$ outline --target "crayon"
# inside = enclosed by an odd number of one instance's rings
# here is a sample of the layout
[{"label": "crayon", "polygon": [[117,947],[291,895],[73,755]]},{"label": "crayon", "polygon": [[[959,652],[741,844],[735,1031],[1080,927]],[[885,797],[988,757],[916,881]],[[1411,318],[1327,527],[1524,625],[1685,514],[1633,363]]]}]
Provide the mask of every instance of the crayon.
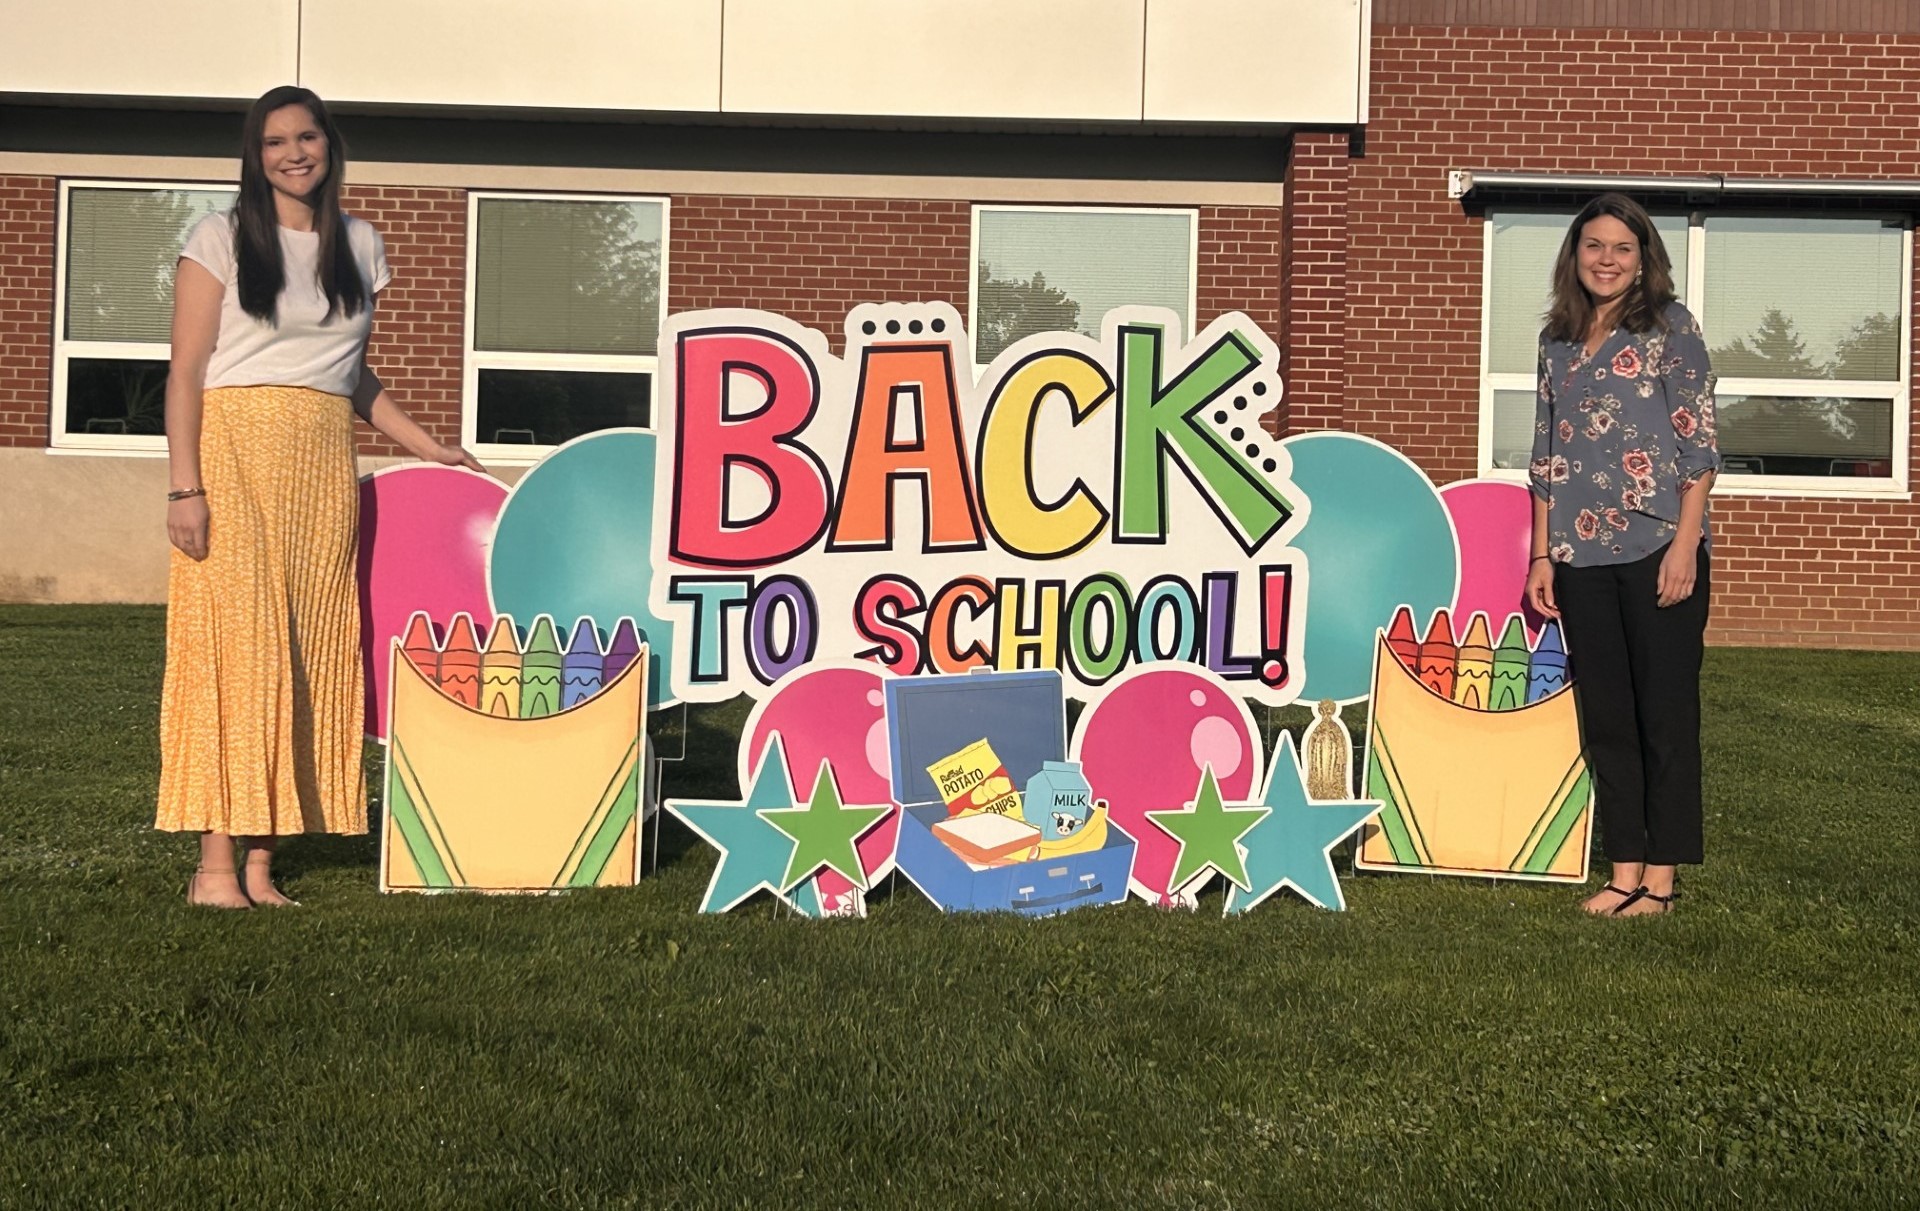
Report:
[{"label": "crayon", "polygon": [[1518,613],[1510,616],[1494,652],[1490,709],[1497,711],[1516,709],[1526,704],[1530,657],[1524,624]]},{"label": "crayon", "polygon": [[563,656],[560,651],[555,627],[551,616],[542,613],[536,619],[521,659],[520,716],[526,719],[554,714],[560,710]]},{"label": "crayon", "polygon": [[1418,671],[1420,644],[1416,636],[1411,611],[1408,606],[1402,605],[1396,610],[1387,633],[1386,640],[1388,646],[1407,669]]},{"label": "crayon", "polygon": [[1528,677],[1528,703],[1539,701],[1557,692],[1568,683],[1567,659],[1558,623],[1548,620],[1543,626],[1530,662]]},{"label": "crayon", "polygon": [[402,643],[403,653],[421,674],[430,681],[438,681],[440,655],[435,640],[432,626],[426,613],[417,611],[410,618]]},{"label": "crayon", "polygon": [[602,685],[609,684],[637,658],[641,643],[634,621],[629,617],[621,617],[616,625],[604,658]]},{"label": "crayon", "polygon": [[481,657],[481,686],[483,709],[488,714],[509,718],[520,717],[521,685],[521,657],[513,620],[509,614],[496,617],[486,648]]},{"label": "crayon", "polygon": [[1494,653],[1486,614],[1477,611],[1472,617],[1466,635],[1459,643],[1456,661],[1456,677],[1453,700],[1462,705],[1481,710],[1489,710],[1494,666]]},{"label": "crayon", "polygon": [[470,708],[479,709],[481,693],[481,658],[473,620],[466,612],[455,614],[449,630],[445,646],[439,655],[438,685],[444,695]]},{"label": "crayon", "polygon": [[591,619],[582,616],[577,622],[562,661],[562,682],[561,699],[562,709],[569,708],[598,692],[602,684],[603,657],[599,645],[597,632]]},{"label": "crayon", "polygon": [[1448,611],[1443,608],[1435,612],[1426,635],[1419,648],[1418,679],[1437,695],[1452,700],[1455,685],[1456,653]]}]

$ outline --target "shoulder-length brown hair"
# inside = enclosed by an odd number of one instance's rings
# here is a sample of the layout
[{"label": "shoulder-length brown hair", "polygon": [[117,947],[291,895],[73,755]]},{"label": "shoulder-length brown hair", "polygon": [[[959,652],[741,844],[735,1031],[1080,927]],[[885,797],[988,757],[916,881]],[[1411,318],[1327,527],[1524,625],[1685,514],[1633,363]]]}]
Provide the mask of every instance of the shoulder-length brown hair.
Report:
[{"label": "shoulder-length brown hair", "polygon": [[1584,227],[1596,218],[1609,215],[1626,225],[1640,243],[1642,269],[1636,281],[1629,286],[1617,317],[1619,325],[1639,334],[1666,325],[1665,308],[1676,299],[1670,258],[1648,212],[1635,200],[1618,192],[1608,192],[1591,199],[1572,220],[1554,263],[1552,274],[1552,301],[1546,319],[1547,336],[1560,341],[1584,341],[1597,308],[1578,277],[1578,247]]},{"label": "shoulder-length brown hair", "polygon": [[367,303],[366,288],[352,254],[338,198],[347,165],[346,146],[321,99],[309,89],[291,85],[276,87],[260,97],[250,109],[243,125],[240,188],[235,207],[235,244],[239,300],[245,313],[269,323],[277,323],[277,300],[286,283],[274,192],[262,165],[264,125],[270,113],[292,104],[306,108],[328,142],[328,165],[324,180],[318,185],[314,202],[315,232],[318,238],[317,279],[329,302],[329,315],[355,316]]}]

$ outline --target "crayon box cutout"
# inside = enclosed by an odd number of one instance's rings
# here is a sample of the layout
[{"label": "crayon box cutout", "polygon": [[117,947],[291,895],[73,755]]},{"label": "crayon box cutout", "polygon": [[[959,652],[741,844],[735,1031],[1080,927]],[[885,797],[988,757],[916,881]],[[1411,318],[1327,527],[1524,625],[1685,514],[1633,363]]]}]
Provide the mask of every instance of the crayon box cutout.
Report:
[{"label": "crayon box cutout", "polygon": [[933,828],[948,821],[948,809],[927,767],[981,739],[989,741],[1015,786],[1023,786],[1049,762],[1064,760],[1066,745],[1064,686],[1057,670],[891,678],[885,684],[893,797],[904,806],[896,858],[898,869],[927,897],[945,911],[1014,911],[1029,915],[1048,915],[1091,904],[1117,903],[1125,898],[1136,849],[1134,839],[1117,826],[1110,827],[1107,843],[1099,850],[977,869],[934,835]]}]

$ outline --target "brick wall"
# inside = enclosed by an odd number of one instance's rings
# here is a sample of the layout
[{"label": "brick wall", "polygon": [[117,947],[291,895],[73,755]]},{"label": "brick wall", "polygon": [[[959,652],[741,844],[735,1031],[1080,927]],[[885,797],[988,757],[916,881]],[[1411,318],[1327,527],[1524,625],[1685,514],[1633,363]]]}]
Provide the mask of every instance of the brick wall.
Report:
[{"label": "brick wall", "polygon": [[[383,237],[394,281],[383,294],[368,351],[368,362],[411,416],[442,441],[459,441],[460,421],[467,200],[463,190],[348,186],[342,191],[344,208],[376,225]],[[363,454],[399,454],[399,448],[366,425],[358,427],[359,449]]]},{"label": "brick wall", "polygon": [[1283,244],[1284,277],[1287,306],[1282,344],[1285,350],[1287,402],[1283,424],[1291,432],[1344,427],[1346,324],[1351,166],[1346,132],[1318,132],[1295,135],[1287,172],[1287,205]]},{"label": "brick wall", "polygon": [[0,446],[44,446],[48,440],[51,343],[53,316],[53,261],[56,196],[55,181],[44,177],[0,176]]},{"label": "brick wall", "polygon": [[[1549,172],[1920,178],[1920,38],[1879,35],[1612,31],[1376,25],[1373,38],[1371,118],[1364,157],[1351,162],[1346,321],[1345,426],[1398,446],[1443,483],[1475,473],[1482,248],[1481,220],[1445,197],[1448,168]],[[1920,647],[1919,508],[1913,503],[1722,497],[1714,504],[1717,560],[1713,641]]]}]

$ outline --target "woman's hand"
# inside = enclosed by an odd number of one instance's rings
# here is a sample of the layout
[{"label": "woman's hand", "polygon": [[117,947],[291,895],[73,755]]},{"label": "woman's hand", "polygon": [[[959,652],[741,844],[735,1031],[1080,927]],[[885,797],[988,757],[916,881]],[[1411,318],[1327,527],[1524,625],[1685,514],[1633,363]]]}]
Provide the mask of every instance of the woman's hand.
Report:
[{"label": "woman's hand", "polygon": [[167,532],[172,545],[194,561],[202,561],[207,557],[210,521],[210,512],[204,494],[169,502],[167,516]]},{"label": "woman's hand", "polygon": [[442,465],[463,467],[482,474],[487,473],[483,465],[472,455],[459,445],[440,443],[431,453],[430,460]]},{"label": "woman's hand", "polygon": [[1554,596],[1554,574],[1551,561],[1546,558],[1537,558],[1531,561],[1525,587],[1525,601],[1535,612],[1547,618],[1557,620],[1560,616]]},{"label": "woman's hand", "polygon": [[1689,542],[1677,538],[1669,546],[1661,561],[1657,576],[1657,605],[1662,608],[1669,607],[1687,599],[1693,591],[1697,575],[1697,561],[1698,539]]}]

